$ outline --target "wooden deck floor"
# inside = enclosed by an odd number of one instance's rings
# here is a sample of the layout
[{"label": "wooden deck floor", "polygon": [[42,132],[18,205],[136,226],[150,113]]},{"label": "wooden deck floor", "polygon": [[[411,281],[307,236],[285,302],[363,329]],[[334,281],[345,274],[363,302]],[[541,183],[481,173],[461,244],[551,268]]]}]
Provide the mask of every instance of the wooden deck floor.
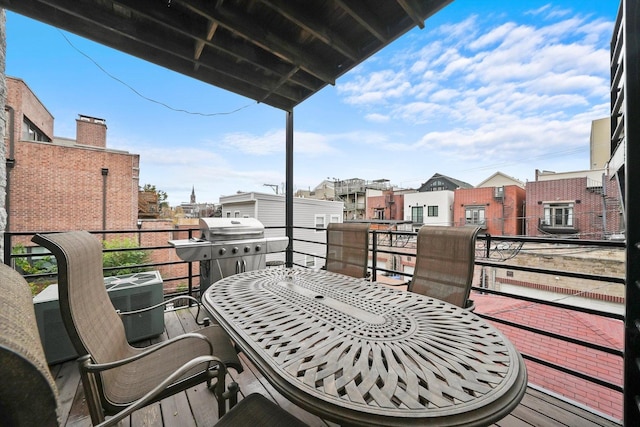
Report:
[{"label": "wooden deck floor", "polygon": [[[119,424],[123,426],[177,426],[183,427],[196,426],[212,426],[218,418],[217,409],[213,396],[204,384],[135,412],[130,418]],[[579,426],[594,427],[598,426],[619,427],[620,425],[569,403],[529,387],[520,405],[509,415],[495,425],[500,427],[549,426]],[[71,361],[50,366],[59,390],[62,412],[62,427],[92,426],[75,362]],[[291,413],[312,426],[335,426],[335,423],[327,422],[299,408],[277,393],[244,355],[240,354],[245,369],[240,375],[231,370],[229,379],[237,382],[241,389],[241,396],[257,392],[269,397]],[[189,309],[165,312],[165,333],[152,341],[160,341],[197,328],[193,314]]]}]

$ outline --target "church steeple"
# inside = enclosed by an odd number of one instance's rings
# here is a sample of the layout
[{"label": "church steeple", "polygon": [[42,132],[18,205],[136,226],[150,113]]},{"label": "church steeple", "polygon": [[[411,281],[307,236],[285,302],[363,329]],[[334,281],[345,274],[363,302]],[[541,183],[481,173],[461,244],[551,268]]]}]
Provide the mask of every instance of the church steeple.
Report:
[{"label": "church steeple", "polygon": [[195,204],[196,202],[195,188],[193,185],[192,190],[192,192],[190,198],[190,202],[191,204]]}]

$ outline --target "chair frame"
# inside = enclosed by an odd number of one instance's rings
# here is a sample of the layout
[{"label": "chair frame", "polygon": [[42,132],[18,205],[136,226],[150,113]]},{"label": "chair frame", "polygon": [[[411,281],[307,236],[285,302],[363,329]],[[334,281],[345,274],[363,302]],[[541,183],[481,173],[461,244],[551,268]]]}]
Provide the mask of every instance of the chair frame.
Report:
[{"label": "chair frame", "polygon": [[439,299],[463,308],[474,309],[473,301],[469,299],[475,264],[475,244],[480,227],[465,226],[461,227],[424,225],[419,230],[417,240],[417,249],[415,267],[413,277],[409,283],[407,290]]},{"label": "chair frame", "polygon": [[347,275],[358,278],[367,278],[369,243],[369,223],[329,223],[326,229],[326,246],[325,269],[329,271]]},{"label": "chair frame", "polygon": [[[49,250],[58,261],[59,300],[62,319],[71,341],[79,355],[78,364],[91,418],[94,425],[104,422],[106,415],[125,416],[123,411],[130,413],[132,404],[137,409],[204,382],[210,387],[214,378],[216,382],[212,389],[218,402],[218,413],[221,418],[226,412],[226,401],[229,400],[231,408],[237,401],[238,384],[230,383],[228,391],[225,391],[225,378],[227,371],[225,364],[215,356],[215,348],[206,336],[198,332],[184,334],[148,347],[138,352],[135,356],[103,363],[96,363],[76,329],[75,321],[70,309],[68,292],[69,276],[69,254],[52,239],[52,235],[35,234],[32,241]],[[149,356],[168,347],[186,345],[182,342],[195,339],[204,341],[209,349],[208,354],[196,356],[174,372],[168,372],[167,377],[136,401],[123,403],[110,401],[103,392],[103,373]],[[185,297],[177,297],[151,307],[126,313],[118,313],[118,315],[133,314],[152,309]],[[80,239],[94,239],[99,243],[95,237],[86,232],[77,232]],[[193,370],[199,365],[207,365],[194,373]],[[193,300],[197,302],[196,298],[186,297]]]}]

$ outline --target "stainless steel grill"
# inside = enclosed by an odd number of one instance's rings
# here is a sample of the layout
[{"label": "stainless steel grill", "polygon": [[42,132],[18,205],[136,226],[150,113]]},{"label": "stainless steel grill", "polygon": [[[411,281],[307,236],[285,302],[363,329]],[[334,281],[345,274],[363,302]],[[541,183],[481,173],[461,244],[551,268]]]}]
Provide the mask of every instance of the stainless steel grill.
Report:
[{"label": "stainless steel grill", "polygon": [[266,253],[284,252],[289,242],[287,237],[264,237],[264,225],[255,218],[201,218],[199,222],[200,230],[200,237],[182,240],[170,240],[169,244],[174,247],[178,256],[184,261],[200,261],[200,288],[201,294],[212,284],[225,277],[245,271],[261,269],[266,267]]}]

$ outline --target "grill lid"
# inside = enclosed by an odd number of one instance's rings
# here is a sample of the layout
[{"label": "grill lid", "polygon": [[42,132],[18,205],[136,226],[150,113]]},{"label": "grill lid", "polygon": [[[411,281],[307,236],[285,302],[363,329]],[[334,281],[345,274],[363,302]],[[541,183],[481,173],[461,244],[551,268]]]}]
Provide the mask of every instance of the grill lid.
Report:
[{"label": "grill lid", "polygon": [[201,239],[210,241],[233,240],[237,240],[257,238],[264,238],[264,227],[261,222],[254,218],[200,218],[199,222],[201,234]]}]

